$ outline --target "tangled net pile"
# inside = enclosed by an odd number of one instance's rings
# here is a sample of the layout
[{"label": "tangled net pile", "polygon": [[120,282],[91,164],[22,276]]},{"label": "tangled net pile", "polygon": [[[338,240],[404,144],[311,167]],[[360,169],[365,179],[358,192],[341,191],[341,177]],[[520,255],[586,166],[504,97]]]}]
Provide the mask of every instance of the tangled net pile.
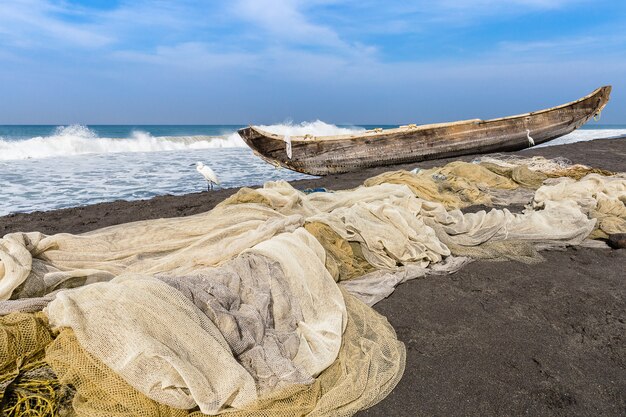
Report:
[{"label": "tangled net pile", "polygon": [[[405,350],[388,321],[369,307],[390,294],[399,283],[426,275],[452,273],[474,259],[511,259],[531,263],[540,261],[539,249],[588,244],[590,239],[626,232],[626,175],[536,157],[529,159],[484,158],[474,163],[456,162],[431,170],[389,172],[370,179],[354,190],[305,194],[282,182],[270,182],[260,189],[242,189],[209,212],[185,218],[150,220],[109,227],[80,235],[28,233],[12,233],[0,238],[0,407],[6,415],[153,416],[195,416],[225,414],[236,416],[350,415],[376,404],[394,388],[404,372]],[[515,214],[504,208],[465,214],[459,209],[476,204],[494,206],[527,202],[525,211]]]}]

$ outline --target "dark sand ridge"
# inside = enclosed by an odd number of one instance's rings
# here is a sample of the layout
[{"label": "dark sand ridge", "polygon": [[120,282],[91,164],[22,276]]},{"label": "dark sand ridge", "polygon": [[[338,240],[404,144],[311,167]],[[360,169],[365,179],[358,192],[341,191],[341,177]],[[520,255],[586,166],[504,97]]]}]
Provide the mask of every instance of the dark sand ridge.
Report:
[{"label": "dark sand ridge", "polygon": [[[407,366],[404,376],[394,391],[380,404],[358,414],[364,416],[481,416],[506,415],[557,416],[626,416],[626,250],[571,248],[564,251],[542,252],[547,261],[536,266],[513,262],[474,262],[453,275],[415,280],[399,286],[394,294],[376,305],[375,309],[388,318],[407,348]],[[205,211],[238,190],[228,189],[180,196],[163,196],[144,201],[103,203],[91,206],[0,217],[0,236],[15,231],[39,231],[50,234],[59,232],[80,233],[115,224],[145,219],[191,215]],[[626,137],[535,149],[515,153],[526,156],[565,157],[574,162],[615,171],[626,171]],[[318,179],[291,182],[296,188],[323,187],[337,190],[358,186],[367,178],[388,170],[443,165],[453,159],[372,169]],[[476,156],[468,156],[459,159],[470,160]]]}]

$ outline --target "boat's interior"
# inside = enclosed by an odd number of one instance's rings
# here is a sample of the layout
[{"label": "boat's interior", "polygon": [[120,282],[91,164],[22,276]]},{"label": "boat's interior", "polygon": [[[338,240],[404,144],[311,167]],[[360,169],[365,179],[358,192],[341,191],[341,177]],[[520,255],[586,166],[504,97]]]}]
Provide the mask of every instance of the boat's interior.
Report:
[{"label": "boat's interior", "polygon": [[[416,131],[454,126],[467,124],[490,123],[533,116],[544,113],[558,110],[569,107],[594,96],[605,90],[607,96],[610,94],[611,86],[604,86],[595,90],[591,93],[577,100],[553,107],[532,112],[492,119],[485,120],[479,119],[472,119],[459,121],[420,125],[412,124],[401,126],[397,128],[387,129],[376,129],[366,130],[357,134],[353,134],[329,136],[314,136],[310,135],[300,136],[291,136],[290,141],[333,140],[342,140],[366,136],[370,136],[374,137],[384,135],[409,131]],[[276,134],[262,130],[255,126],[249,126],[262,135],[283,141],[285,136]],[[600,112],[608,100],[608,98],[596,112]]]}]

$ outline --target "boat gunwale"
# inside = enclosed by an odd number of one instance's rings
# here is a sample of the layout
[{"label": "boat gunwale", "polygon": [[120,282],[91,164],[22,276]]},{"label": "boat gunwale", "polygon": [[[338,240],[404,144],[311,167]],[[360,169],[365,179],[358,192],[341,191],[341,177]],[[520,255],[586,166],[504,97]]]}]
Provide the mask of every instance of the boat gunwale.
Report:
[{"label": "boat gunwale", "polygon": [[[567,108],[591,98],[599,93],[603,90],[608,90],[610,95],[611,87],[607,85],[598,88],[587,95],[576,100],[552,107],[531,112],[520,114],[485,120],[479,119],[471,119],[451,122],[447,122],[412,126],[401,126],[397,128],[385,129],[379,131],[371,130],[367,130],[359,134],[353,134],[307,137],[302,135],[290,136],[290,141],[308,142],[321,141],[330,141],[352,139],[377,138],[391,134],[413,132],[467,124],[484,124],[523,118]],[[259,134],[268,138],[284,142],[285,135],[277,134],[265,131],[255,126],[251,125],[247,128],[253,130]],[[595,112],[600,112],[608,100]]]}]

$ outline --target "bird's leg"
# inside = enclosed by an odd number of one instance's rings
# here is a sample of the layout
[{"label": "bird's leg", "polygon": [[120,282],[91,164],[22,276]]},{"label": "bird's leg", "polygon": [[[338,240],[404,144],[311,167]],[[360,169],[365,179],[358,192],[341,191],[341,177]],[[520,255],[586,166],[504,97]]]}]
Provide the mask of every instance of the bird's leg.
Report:
[{"label": "bird's leg", "polygon": [[210,191],[210,187],[211,183],[209,182],[207,182],[207,191]]}]

